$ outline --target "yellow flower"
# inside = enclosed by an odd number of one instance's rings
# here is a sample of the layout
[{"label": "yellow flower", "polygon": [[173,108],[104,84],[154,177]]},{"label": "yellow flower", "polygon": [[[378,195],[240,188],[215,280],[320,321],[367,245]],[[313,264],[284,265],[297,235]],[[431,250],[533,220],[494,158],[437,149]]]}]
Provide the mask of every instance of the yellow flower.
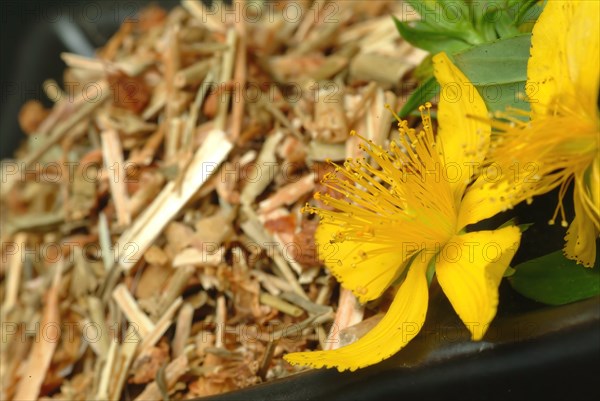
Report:
[{"label": "yellow flower", "polygon": [[477,120],[465,118],[467,113],[482,117],[488,115],[483,101],[464,76],[443,53],[434,57],[434,72],[443,89],[438,116],[440,127],[435,140],[428,107],[421,107],[423,127],[420,132],[410,129],[405,121],[399,122],[399,144],[392,142],[388,151],[370,142],[360,145],[372,160],[372,165],[364,159],[349,160],[324,179],[325,183],[347,199],[342,200],[326,195],[315,195],[337,211],[307,208],[322,217],[315,237],[324,262],[343,287],[352,290],[362,303],[378,297],[397,281],[403,280],[388,311],[378,325],[355,343],[330,351],[293,353],[285,356],[287,362],[315,367],[336,367],[340,370],[352,370],[374,364],[392,355],[405,346],[417,334],[425,320],[428,301],[428,268],[434,268],[439,283],[459,316],[471,332],[473,340],[481,339],[496,312],[498,300],[498,285],[520,241],[520,230],[514,226],[496,230],[465,233],[466,226],[496,214],[499,210],[496,203],[465,204],[464,196],[475,173],[474,166],[482,162],[489,146],[491,127]]},{"label": "yellow flower", "polygon": [[504,176],[500,185],[483,185],[480,197],[495,192],[505,193],[510,189],[511,195],[501,199],[505,207],[509,208],[520,202],[548,192],[559,186],[559,200],[550,224],[554,223],[560,211],[563,226],[568,227],[562,202],[569,185],[574,181],[574,202],[575,216],[568,229],[564,251],[566,256],[588,267],[592,267],[596,258],[596,239],[600,231],[600,123],[597,105],[600,74],[599,24],[600,14],[600,1],[560,1],[548,1],[532,32],[532,47],[528,67],[527,91],[531,106],[530,121],[524,122],[508,116],[512,123],[498,122],[494,125],[502,131],[492,143],[489,160]]}]

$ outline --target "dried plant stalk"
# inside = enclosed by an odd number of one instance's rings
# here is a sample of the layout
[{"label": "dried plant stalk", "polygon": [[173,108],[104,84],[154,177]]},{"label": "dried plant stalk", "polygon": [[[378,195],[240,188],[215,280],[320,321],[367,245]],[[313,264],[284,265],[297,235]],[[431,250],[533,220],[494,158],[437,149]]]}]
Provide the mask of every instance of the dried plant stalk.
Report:
[{"label": "dried plant stalk", "polygon": [[137,331],[142,339],[146,338],[155,328],[154,324],[146,314],[141,309],[133,297],[124,284],[119,284],[112,293],[113,298],[117,303],[127,318]]},{"label": "dried plant stalk", "polygon": [[102,146],[105,168],[109,173],[109,183],[115,206],[117,213],[117,221],[120,226],[126,226],[130,224],[131,220],[131,216],[129,208],[129,201],[126,186],[127,178],[122,148],[118,134],[115,130],[109,130],[101,133]]},{"label": "dried plant stalk", "polygon": [[[53,341],[45,336],[40,336],[40,341],[35,342],[30,353],[26,364],[27,380],[22,379],[19,383],[14,399],[19,400],[29,400],[38,399],[43,381],[47,373],[54,353],[57,346],[57,341]],[[61,264],[54,265],[54,275],[52,280],[52,284],[48,292],[39,330],[46,329],[52,325],[58,331],[60,326],[60,314],[58,306],[59,288],[61,282],[63,265]]]},{"label": "dried plant stalk", "polygon": [[18,295],[22,275],[22,271],[24,259],[23,259],[27,238],[27,233],[18,233],[15,237],[14,241],[12,245],[16,248],[14,253],[13,253],[8,261],[6,269],[8,276],[4,301],[2,307],[2,314],[7,314],[15,307]]}]

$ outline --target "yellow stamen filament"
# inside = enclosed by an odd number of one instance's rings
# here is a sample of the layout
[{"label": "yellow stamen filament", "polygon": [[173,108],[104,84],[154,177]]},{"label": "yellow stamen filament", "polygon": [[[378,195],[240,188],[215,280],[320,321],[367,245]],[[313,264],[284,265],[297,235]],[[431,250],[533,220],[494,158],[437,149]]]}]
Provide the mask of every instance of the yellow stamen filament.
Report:
[{"label": "yellow stamen filament", "polygon": [[339,232],[331,242],[355,241],[359,243],[374,241],[381,246],[376,253],[395,252],[403,241],[412,241],[416,238],[425,239],[424,246],[433,246],[449,238],[456,230],[456,207],[448,183],[429,174],[441,165],[441,156],[436,148],[430,114],[430,103],[420,108],[423,123],[420,131],[408,127],[408,123],[392,112],[397,119],[400,136],[399,143],[391,142],[388,151],[355,133],[364,142],[359,145],[367,157],[347,160],[342,166],[333,163],[335,171],[325,175],[322,181],[327,188],[342,195],[344,199],[339,199],[328,194],[314,194],[316,199],[335,209],[335,211],[306,206],[303,211],[318,214],[321,218],[339,226]]},{"label": "yellow stamen filament", "polygon": [[[496,120],[491,121],[492,126],[500,131],[491,149],[489,159],[501,167],[510,171],[503,171],[512,187],[518,189],[514,198],[515,204],[559,187],[557,206],[549,223],[553,225],[560,212],[562,227],[568,226],[563,203],[563,199],[572,180],[586,170],[598,153],[600,138],[597,121],[569,106],[570,102],[560,103],[556,102],[551,109],[553,114],[536,118],[529,122],[523,122],[514,116],[529,114],[513,109],[503,113],[496,113],[496,117],[509,121],[509,123]],[[594,205],[589,193],[581,188],[581,202],[596,226],[600,226],[598,215],[598,205]],[[583,185],[581,180],[575,179],[577,185]]]}]

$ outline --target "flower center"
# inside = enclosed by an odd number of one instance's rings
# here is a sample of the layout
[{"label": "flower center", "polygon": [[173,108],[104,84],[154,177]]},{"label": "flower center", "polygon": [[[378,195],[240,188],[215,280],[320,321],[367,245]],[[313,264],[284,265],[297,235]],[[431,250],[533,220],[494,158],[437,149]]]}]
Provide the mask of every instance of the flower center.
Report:
[{"label": "flower center", "polygon": [[332,242],[354,241],[375,242],[383,246],[381,252],[397,249],[406,242],[420,241],[419,248],[439,245],[455,234],[457,216],[450,187],[446,181],[430,173],[443,162],[436,148],[429,112],[429,106],[421,108],[423,127],[420,131],[408,127],[407,122],[399,119],[399,142],[391,141],[388,151],[361,136],[363,142],[359,145],[368,158],[349,159],[341,166],[335,164],[335,171],[326,175],[323,180],[324,186],[343,196],[343,200],[328,194],[317,193],[314,197],[336,211],[306,206],[304,211],[317,214],[328,222],[339,226],[338,233]]},{"label": "flower center", "polygon": [[552,113],[544,115],[535,115],[530,122],[524,122],[514,117],[514,115],[529,115],[521,110],[510,110],[513,114],[500,113],[498,116],[510,122],[493,121],[492,125],[499,131],[491,147],[489,160],[499,166],[518,193],[515,199],[515,204],[523,200],[531,201],[534,196],[546,193],[560,186],[558,203],[553,216],[548,223],[553,224],[559,213],[561,214],[561,225],[568,226],[562,201],[573,178],[584,176],[600,150],[600,124],[597,116],[590,116],[580,108],[571,108],[565,106],[573,102],[561,102],[550,108]]}]

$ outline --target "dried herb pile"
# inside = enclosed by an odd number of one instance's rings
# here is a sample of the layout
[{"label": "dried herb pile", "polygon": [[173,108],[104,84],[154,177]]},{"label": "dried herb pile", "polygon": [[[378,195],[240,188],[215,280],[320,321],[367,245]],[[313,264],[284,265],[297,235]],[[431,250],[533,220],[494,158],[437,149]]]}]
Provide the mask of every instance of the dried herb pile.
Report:
[{"label": "dried herb pile", "polygon": [[349,291],[338,291],[338,285],[323,268],[314,246],[316,222],[300,211],[316,191],[329,191],[319,180],[333,169],[326,161],[360,156],[351,128],[378,144],[384,144],[393,128],[392,117],[383,106],[401,107],[400,95],[412,88],[401,79],[426,55],[400,39],[390,15],[403,19],[401,5],[394,2],[293,2],[303,18],[286,18],[284,2],[268,9],[260,2],[237,17],[205,8],[199,1],[186,1],[168,12],[155,6],[143,10],[135,20],[126,21],[94,58],[61,54],[68,67],[64,74],[65,87],[48,80],[43,88],[56,105],[48,111],[35,99],[25,104],[18,119],[28,138],[12,160],[3,162],[2,209],[2,344],[1,399],[185,399],[220,393],[289,375],[297,370],[280,359],[284,353],[339,345],[366,330],[377,319],[376,310],[366,312]]}]

